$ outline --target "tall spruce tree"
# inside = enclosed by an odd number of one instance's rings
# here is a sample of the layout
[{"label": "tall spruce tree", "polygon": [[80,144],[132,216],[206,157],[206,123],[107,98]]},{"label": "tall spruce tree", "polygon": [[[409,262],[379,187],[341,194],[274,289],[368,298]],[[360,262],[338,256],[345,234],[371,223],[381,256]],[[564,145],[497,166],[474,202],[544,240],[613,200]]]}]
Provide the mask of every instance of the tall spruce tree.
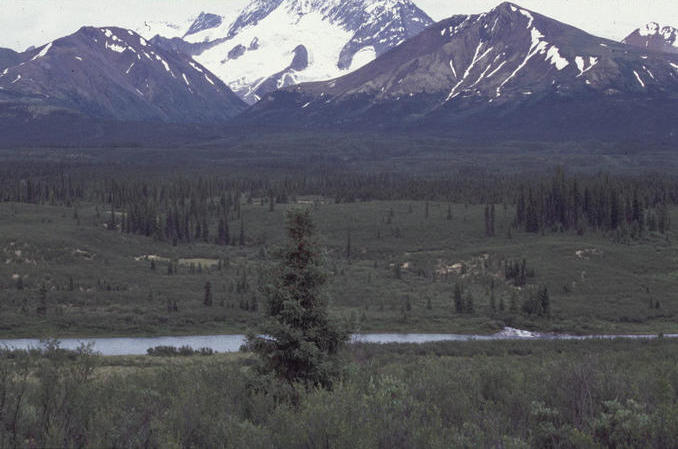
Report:
[{"label": "tall spruce tree", "polygon": [[262,359],[261,370],[275,375],[291,384],[298,382],[308,386],[331,387],[339,368],[337,353],[348,339],[348,333],[328,318],[327,301],[322,289],[326,281],[326,274],[322,267],[322,255],[314,239],[314,227],[309,210],[291,210],[287,216],[287,230],[289,241],[282,253],[279,265],[275,268],[262,289],[266,304],[267,319],[257,335],[249,333],[246,344]]},{"label": "tall spruce tree", "polygon": [[36,313],[40,315],[46,314],[47,310],[47,289],[45,284],[43,283],[39,290],[39,295],[38,304],[36,307]]},{"label": "tall spruce tree", "polygon": [[457,282],[454,287],[454,302],[455,312],[458,313],[463,313],[464,311],[464,307],[463,294],[461,285]]},{"label": "tall spruce tree", "polygon": [[545,316],[549,317],[551,316],[550,297],[548,289],[545,285],[539,292],[539,301],[541,305],[542,312]]},{"label": "tall spruce tree", "polygon": [[204,287],[204,300],[203,302],[205,306],[211,306],[213,305],[213,301],[212,290],[211,282],[207,281]]},{"label": "tall spruce tree", "polygon": [[351,258],[351,230],[350,226],[347,230],[347,234],[346,251],[346,259],[350,260]]}]

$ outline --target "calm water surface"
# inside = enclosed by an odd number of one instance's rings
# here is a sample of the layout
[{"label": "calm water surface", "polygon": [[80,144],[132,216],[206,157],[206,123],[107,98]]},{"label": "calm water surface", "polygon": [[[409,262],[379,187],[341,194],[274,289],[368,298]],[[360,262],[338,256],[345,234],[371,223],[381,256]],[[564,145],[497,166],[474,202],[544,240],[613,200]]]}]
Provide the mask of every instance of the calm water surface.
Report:
[{"label": "calm water surface", "polygon": [[[218,352],[237,352],[245,340],[245,335],[213,335],[208,336],[149,337],[109,338],[72,338],[60,339],[60,347],[67,349],[76,349],[82,344],[93,344],[93,349],[103,355],[109,356],[120,355],[141,355],[146,354],[148,349],[157,346],[189,346],[195,349],[206,347]],[[602,338],[651,339],[658,335],[599,335],[577,336],[558,334],[540,334],[511,328],[507,328],[494,335],[447,334],[407,334],[385,333],[356,334],[352,336],[352,342],[377,343],[383,344],[390,343],[413,343],[418,344],[445,341],[467,341],[476,340],[481,341],[518,339],[523,340],[576,340]],[[42,346],[40,339],[0,339],[0,347],[6,346],[10,348],[23,349]],[[665,338],[678,338],[678,334],[666,334]]]}]

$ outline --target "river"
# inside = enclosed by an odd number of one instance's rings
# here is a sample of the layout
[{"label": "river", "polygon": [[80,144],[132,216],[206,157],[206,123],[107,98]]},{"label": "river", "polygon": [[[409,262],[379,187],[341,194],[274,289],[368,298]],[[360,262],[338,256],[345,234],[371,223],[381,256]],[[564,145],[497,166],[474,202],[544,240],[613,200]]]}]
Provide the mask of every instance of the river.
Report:
[{"label": "river", "polygon": [[[245,340],[245,335],[213,335],[209,336],[143,337],[99,338],[65,338],[59,340],[59,347],[67,349],[76,349],[82,344],[92,344],[95,351],[107,356],[134,355],[141,355],[146,354],[148,349],[157,346],[189,346],[194,349],[209,348],[218,352],[237,352]],[[351,342],[357,342],[382,344],[391,343],[413,343],[417,344],[444,341],[465,341],[520,340],[559,340],[612,339],[616,338],[629,339],[656,339],[658,335],[594,335],[578,336],[562,334],[543,334],[510,328],[505,329],[492,335],[454,334],[427,334],[369,333],[352,335]],[[5,347],[17,349],[37,348],[43,345],[40,339],[30,339],[0,339],[0,347]],[[665,334],[665,338],[678,338],[678,334]]]}]

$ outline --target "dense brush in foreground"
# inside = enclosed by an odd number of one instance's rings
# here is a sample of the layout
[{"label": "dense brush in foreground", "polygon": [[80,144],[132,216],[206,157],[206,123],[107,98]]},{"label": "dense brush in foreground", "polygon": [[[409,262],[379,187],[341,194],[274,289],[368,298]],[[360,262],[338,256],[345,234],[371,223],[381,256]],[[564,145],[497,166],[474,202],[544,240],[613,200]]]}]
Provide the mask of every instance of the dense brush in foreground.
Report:
[{"label": "dense brush in foreground", "polygon": [[2,352],[0,359],[0,447],[242,448],[675,448],[678,444],[678,367],[674,361],[677,342],[661,340],[651,342],[641,341],[443,343],[420,346],[358,346],[351,348],[345,373],[332,391],[298,389],[296,406],[285,400],[290,389],[253,377],[250,357],[220,355],[180,359],[136,358],[99,358],[84,351],[78,355],[51,348],[42,355]]}]

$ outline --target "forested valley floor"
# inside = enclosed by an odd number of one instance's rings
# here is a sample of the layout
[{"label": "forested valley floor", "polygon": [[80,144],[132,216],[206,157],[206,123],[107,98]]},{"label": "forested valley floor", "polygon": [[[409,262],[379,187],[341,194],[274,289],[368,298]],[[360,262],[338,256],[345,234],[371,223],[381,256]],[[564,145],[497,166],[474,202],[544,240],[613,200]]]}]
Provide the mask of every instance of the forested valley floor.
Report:
[{"label": "forested valley floor", "polygon": [[[667,170],[645,165],[646,155],[593,153],[598,165],[580,166],[581,151],[548,159],[540,170],[523,163],[531,150],[493,149],[494,157],[473,150],[430,153],[422,143],[422,153],[414,162],[393,157],[397,144],[382,159],[354,160],[349,151],[345,160],[313,160],[302,154],[260,156],[256,163],[246,156],[197,150],[196,164],[184,164],[174,149],[164,159],[160,150],[125,149],[78,151],[61,149],[24,151],[3,163],[0,187],[0,337],[50,337],[242,333],[257,323],[261,314],[260,290],[284,237],[284,212],[292,208],[311,208],[330,276],[328,293],[332,315],[351,321],[356,331],[492,333],[508,326],[544,331],[583,333],[658,333],[675,331],[678,251],[673,243],[678,197],[678,180]],[[430,158],[441,162],[435,171],[429,170]],[[113,152],[121,161],[111,162]]]},{"label": "forested valley floor", "polygon": [[[635,150],[584,145],[564,151],[562,145],[539,147],[519,142],[484,149],[448,141],[338,140],[326,135],[239,142],[226,149],[35,149],[0,152],[0,338],[47,338],[46,347],[27,351],[0,349],[0,448],[70,447],[83,448],[598,448],[674,448],[678,446],[678,343],[661,335],[677,332],[678,249],[674,243],[678,206],[676,158],[664,149]],[[309,210],[327,282],[324,289],[330,319],[353,332],[494,333],[506,327],[571,334],[654,334],[654,340],[521,341],[455,342],[418,345],[349,345],[337,352],[339,371],[323,386],[286,381],[261,371],[260,359],[252,353],[218,354],[161,348],[141,357],[101,357],[85,346],[76,351],[61,350],[55,339],[69,337],[223,334],[257,332],[268,312],[266,293],[286,241],[285,224],[291,210]]]}]

